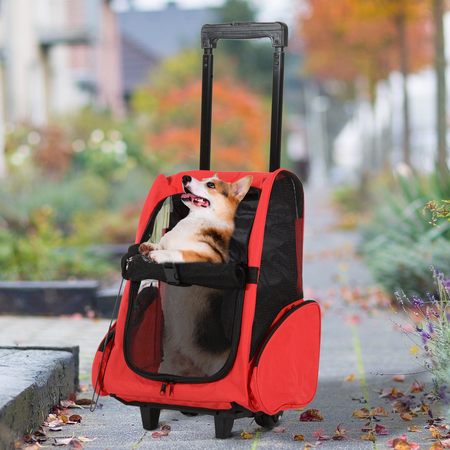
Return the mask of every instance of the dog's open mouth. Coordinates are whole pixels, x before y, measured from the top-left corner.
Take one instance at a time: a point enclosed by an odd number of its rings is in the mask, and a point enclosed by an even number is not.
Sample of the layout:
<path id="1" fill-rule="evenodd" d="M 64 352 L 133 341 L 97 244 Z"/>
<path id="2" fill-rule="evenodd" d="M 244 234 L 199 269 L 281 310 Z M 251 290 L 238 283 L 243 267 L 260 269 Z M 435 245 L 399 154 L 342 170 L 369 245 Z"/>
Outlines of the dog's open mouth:
<path id="1" fill-rule="evenodd" d="M 195 204 L 193 205 L 204 207 L 204 208 L 209 207 L 210 203 L 207 199 L 201 197 L 196 195 L 189 190 L 190 189 L 186 187 L 184 188 L 186 193 L 181 196 L 181 199 L 185 202 L 189 202 Z"/>

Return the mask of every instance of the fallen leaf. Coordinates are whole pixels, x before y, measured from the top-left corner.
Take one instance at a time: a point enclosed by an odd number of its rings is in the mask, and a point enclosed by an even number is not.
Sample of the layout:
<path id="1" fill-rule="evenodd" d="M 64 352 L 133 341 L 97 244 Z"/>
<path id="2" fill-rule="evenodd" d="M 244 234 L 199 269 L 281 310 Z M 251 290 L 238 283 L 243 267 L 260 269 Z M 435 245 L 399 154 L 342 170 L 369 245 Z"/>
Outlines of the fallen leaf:
<path id="1" fill-rule="evenodd" d="M 430 446 L 429 450 L 443 450 L 444 448 L 448 448 L 450 447 L 445 447 L 442 445 L 441 444 L 443 443 L 435 442 Z"/>
<path id="2" fill-rule="evenodd" d="M 80 450 L 84 448 L 82 444 L 77 440 L 76 439 L 72 439 L 68 445 L 68 449 L 73 450 Z"/>
<path id="3" fill-rule="evenodd" d="M 60 402 L 60 406 L 64 408 L 67 408 L 71 406 L 76 406 L 74 401 L 69 399 L 65 400 L 63 400 Z"/>
<path id="4" fill-rule="evenodd" d="M 80 440 L 82 442 L 91 442 L 96 440 L 98 438 L 93 438 L 91 439 L 86 437 L 80 436 L 79 435 L 78 440 Z"/>
<path id="5" fill-rule="evenodd" d="M 392 379 L 394 380 L 392 381 L 403 382 L 405 381 L 405 375 L 401 374 L 398 374 L 394 375 Z"/>
<path id="6" fill-rule="evenodd" d="M 315 409 L 308 409 L 308 410 L 302 413 L 299 420 L 305 422 L 318 421 L 322 421 L 324 420 L 322 415 L 319 410 Z"/>
<path id="7" fill-rule="evenodd" d="M 339 424 L 336 429 L 332 438 L 332 440 L 341 440 L 346 438 L 346 429 L 342 428 L 341 427 L 342 424 Z"/>
<path id="8" fill-rule="evenodd" d="M 416 425 L 413 426 L 409 427 L 408 426 L 408 431 L 413 432 L 421 432 L 420 428 Z"/>
<path id="9" fill-rule="evenodd" d="M 253 434 L 249 433 L 245 430 L 241 432 L 241 434 L 242 438 L 247 439 L 251 439 L 253 438 Z"/>
<path id="10" fill-rule="evenodd" d="M 375 410 L 371 411 L 371 415 L 374 416 L 383 416 L 388 417 L 389 415 L 389 414 L 385 409 L 384 407 L 380 406 L 381 407 L 377 407 Z"/>
<path id="11" fill-rule="evenodd" d="M 378 435 L 383 435 L 383 436 L 391 434 L 390 433 L 390 431 L 383 426 L 378 424 L 376 424 L 375 427 L 375 433 Z"/>
<path id="12" fill-rule="evenodd" d="M 314 432 L 313 433 L 313 437 L 320 441 L 324 441 L 331 440 L 331 437 L 326 435 L 323 435 L 324 430 L 322 429 L 320 429 Z"/>
<path id="13" fill-rule="evenodd" d="M 163 437 L 168 436 L 170 431 L 171 431 L 171 427 L 169 425 L 163 424 L 162 424 L 160 428 L 160 431 L 153 432 L 151 436 L 154 438 L 159 438 Z"/>
<path id="14" fill-rule="evenodd" d="M 440 440 L 440 446 L 441 444 L 442 448 L 450 448 L 450 439 Z"/>
<path id="15" fill-rule="evenodd" d="M 366 434 L 362 435 L 361 438 L 362 440 L 375 442 L 376 441 L 376 437 L 374 435 L 372 430 L 371 430 Z"/>
<path id="16" fill-rule="evenodd" d="M 392 405 L 394 412 L 401 413 L 406 413 L 410 412 L 410 404 L 402 400 L 395 401 Z"/>
<path id="17" fill-rule="evenodd" d="M 399 415 L 401 416 L 400 417 L 405 421 L 412 421 L 412 415 L 408 413 L 403 413 Z"/>
<path id="18" fill-rule="evenodd" d="M 305 436 L 301 434 L 298 434 L 294 435 L 293 439 L 296 441 L 303 441 L 305 440 Z"/>
<path id="19" fill-rule="evenodd" d="M 396 450 L 411 450 L 411 447 L 409 443 L 405 441 L 401 441 L 397 443 L 397 445 L 393 448 Z"/>
<path id="20" fill-rule="evenodd" d="M 82 398 L 84 399 L 75 400 L 75 404 L 79 406 L 89 406 L 93 403 L 92 400 L 93 399 Z"/>
<path id="21" fill-rule="evenodd" d="M 412 384 L 409 388 L 409 389 L 411 392 L 412 393 L 416 393 L 423 392 L 425 387 L 424 384 L 416 381 L 412 383 Z"/>
<path id="22" fill-rule="evenodd" d="M 344 381 L 354 381 L 355 377 L 355 376 L 356 375 L 352 374 L 350 375 L 344 379 L 346 380 Z"/>
<path id="23" fill-rule="evenodd" d="M 429 431 L 433 438 L 438 439 L 439 439 L 443 436 L 442 435 L 435 426 L 430 426 Z"/>
<path id="24" fill-rule="evenodd" d="M 69 417 L 69 421 L 71 422 L 75 422 L 78 423 L 82 421 L 82 417 L 80 415 L 74 414 Z"/>
<path id="25" fill-rule="evenodd" d="M 53 445 L 58 446 L 63 446 L 67 445 L 71 442 L 73 438 L 71 437 L 69 438 L 55 438 L 55 441 Z"/>
<path id="26" fill-rule="evenodd" d="M 352 417 L 356 417 L 362 419 L 366 419 L 370 417 L 370 411 L 366 408 L 360 408 L 362 409 L 358 409 L 353 412 Z"/>
<path id="27" fill-rule="evenodd" d="M 392 448 L 396 448 L 395 447 L 398 443 L 402 441 L 407 442 L 407 436 L 403 434 L 403 435 L 400 436 L 396 438 L 389 440 L 387 445 Z"/>
<path id="28" fill-rule="evenodd" d="M 271 430 L 275 433 L 284 433 L 286 431 L 287 427 L 275 427 Z"/>

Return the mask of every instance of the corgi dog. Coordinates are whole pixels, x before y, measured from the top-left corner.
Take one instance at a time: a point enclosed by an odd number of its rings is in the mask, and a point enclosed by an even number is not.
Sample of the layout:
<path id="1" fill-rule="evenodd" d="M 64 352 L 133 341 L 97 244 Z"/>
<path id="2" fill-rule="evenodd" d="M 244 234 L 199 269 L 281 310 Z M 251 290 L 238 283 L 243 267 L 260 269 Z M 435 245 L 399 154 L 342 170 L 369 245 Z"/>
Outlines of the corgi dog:
<path id="1" fill-rule="evenodd" d="M 248 191 L 253 180 L 253 176 L 246 176 L 233 183 L 228 183 L 218 178 L 217 174 L 201 181 L 187 175 L 182 177 L 183 193 L 180 200 L 190 209 L 188 215 L 177 223 L 175 227 L 164 235 L 158 244 L 142 243 L 139 248 L 139 252 L 154 262 L 161 264 L 168 262 L 200 262 L 223 263 L 227 261 L 229 242 L 235 227 L 234 219 L 237 207 Z M 158 373 L 191 377 L 208 377 L 218 372 L 224 365 L 229 355 L 231 342 L 226 332 L 222 315 L 223 291 L 199 286 L 184 287 L 161 284 L 162 306 L 164 317 L 164 331 L 163 344 L 164 358 Z"/>

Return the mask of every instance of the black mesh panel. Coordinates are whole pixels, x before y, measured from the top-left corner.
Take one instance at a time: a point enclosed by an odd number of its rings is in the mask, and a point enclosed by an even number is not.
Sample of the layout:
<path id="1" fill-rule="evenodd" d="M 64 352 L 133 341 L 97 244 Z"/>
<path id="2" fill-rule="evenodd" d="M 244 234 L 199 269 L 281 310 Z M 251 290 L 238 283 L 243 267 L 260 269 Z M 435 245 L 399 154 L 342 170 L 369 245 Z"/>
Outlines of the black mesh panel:
<path id="1" fill-rule="evenodd" d="M 269 202 L 264 238 L 259 280 L 257 292 L 255 315 L 252 331 L 250 358 L 251 360 L 275 318 L 282 309 L 300 297 L 297 288 L 297 280 L 301 273 L 301 269 L 297 263 L 297 252 L 298 246 L 295 221 L 303 216 L 303 192 L 301 184 L 297 177 L 287 172 L 282 172 L 274 182 Z"/>

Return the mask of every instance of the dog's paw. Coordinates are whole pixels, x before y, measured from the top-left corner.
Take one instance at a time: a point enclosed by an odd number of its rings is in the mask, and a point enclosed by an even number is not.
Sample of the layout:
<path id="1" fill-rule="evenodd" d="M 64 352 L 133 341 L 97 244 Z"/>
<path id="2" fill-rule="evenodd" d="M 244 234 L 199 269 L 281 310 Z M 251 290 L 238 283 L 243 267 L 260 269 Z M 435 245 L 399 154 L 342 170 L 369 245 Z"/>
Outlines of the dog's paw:
<path id="1" fill-rule="evenodd" d="M 159 244 L 153 244 L 146 242 L 148 243 L 144 243 L 140 244 L 139 249 L 139 253 L 145 256 L 149 256 L 149 253 L 160 249 L 160 248 Z"/>
<path id="2" fill-rule="evenodd" d="M 180 262 L 184 261 L 180 257 L 179 252 L 175 251 L 161 250 L 157 251 L 151 251 L 149 255 L 148 256 L 151 260 L 155 262 L 155 263 L 162 264 L 166 262 Z"/>

